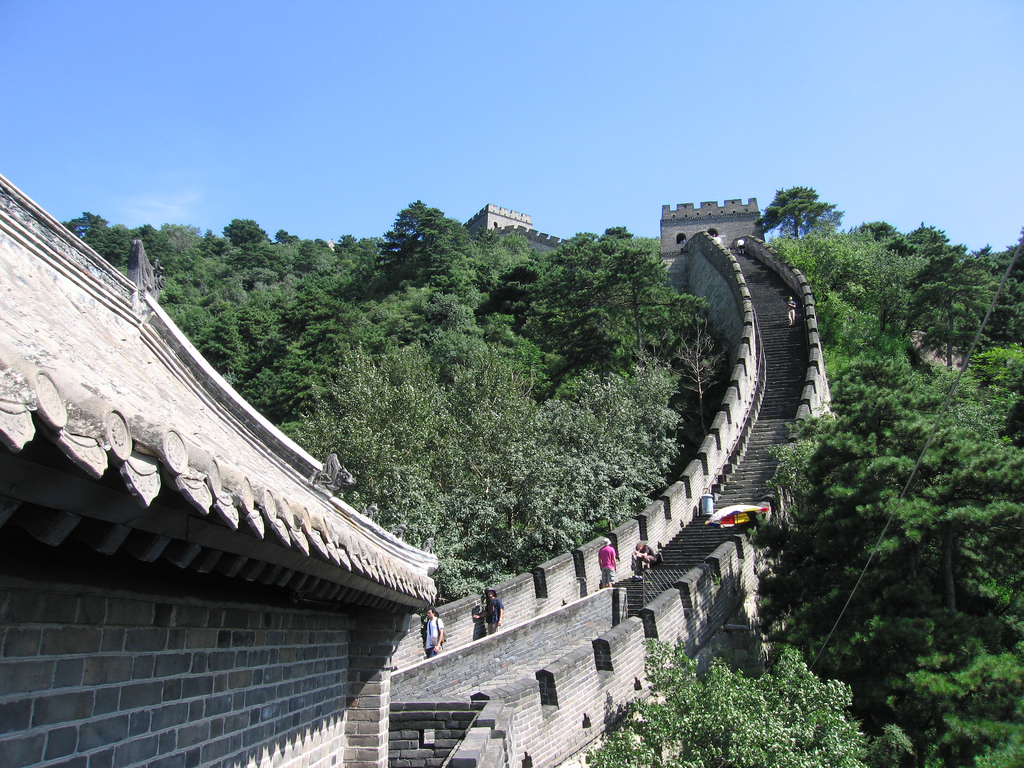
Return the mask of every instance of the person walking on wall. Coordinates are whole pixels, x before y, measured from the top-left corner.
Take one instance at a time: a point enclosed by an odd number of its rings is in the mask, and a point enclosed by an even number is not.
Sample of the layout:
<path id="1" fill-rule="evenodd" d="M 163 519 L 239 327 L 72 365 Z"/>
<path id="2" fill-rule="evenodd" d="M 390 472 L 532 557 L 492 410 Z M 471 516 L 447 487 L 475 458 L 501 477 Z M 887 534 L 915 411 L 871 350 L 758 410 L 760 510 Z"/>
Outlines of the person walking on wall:
<path id="1" fill-rule="evenodd" d="M 426 657 L 430 658 L 436 655 L 441 649 L 445 640 L 445 630 L 443 621 L 438 615 L 434 608 L 427 609 L 427 619 L 425 645 Z"/>
<path id="2" fill-rule="evenodd" d="M 787 299 L 787 313 L 789 326 L 793 326 L 795 324 L 797 308 L 797 304 L 793 297 L 789 296 Z"/>
<path id="3" fill-rule="evenodd" d="M 502 623 L 504 614 L 504 607 L 496 592 L 493 588 L 488 588 L 485 594 L 485 602 L 484 613 L 486 632 L 489 635 L 493 634 Z"/>
<path id="4" fill-rule="evenodd" d="M 614 573 L 618 562 L 618 557 L 616 549 L 608 538 L 604 538 L 602 546 L 598 553 L 598 558 L 601 574 L 600 588 L 610 587 L 613 582 Z"/>

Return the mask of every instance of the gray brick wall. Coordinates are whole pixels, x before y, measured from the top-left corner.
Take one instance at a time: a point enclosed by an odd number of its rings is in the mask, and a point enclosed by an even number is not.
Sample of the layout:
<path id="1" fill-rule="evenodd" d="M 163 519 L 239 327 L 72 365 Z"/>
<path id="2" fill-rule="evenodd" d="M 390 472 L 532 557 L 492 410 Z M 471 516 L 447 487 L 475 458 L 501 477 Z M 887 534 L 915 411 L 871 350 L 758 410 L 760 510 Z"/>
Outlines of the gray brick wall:
<path id="1" fill-rule="evenodd" d="M 815 299 L 810 285 L 803 274 L 782 261 L 759 239 L 753 238 L 746 243 L 746 250 L 777 273 L 793 292 L 793 295 L 801 305 L 801 314 L 807 339 L 809 362 L 798 418 L 807 418 L 813 415 L 819 415 L 830 407 L 830 390 L 825 370 L 820 334 L 818 329 Z"/>
<path id="2" fill-rule="evenodd" d="M 532 678 L 535 670 L 523 668 L 523 661 L 536 659 L 549 648 L 548 656 L 554 658 L 565 649 L 585 643 L 589 644 L 592 638 L 611 628 L 613 600 L 618 598 L 614 590 L 603 590 L 589 598 L 577 601 L 563 609 L 520 624 L 513 630 L 504 630 L 464 647 L 448 647 L 438 656 L 395 672 L 392 677 L 393 697 L 396 702 L 422 701 L 445 696 L 468 696 L 482 689 L 501 685 L 499 681 L 525 676 Z"/>
<path id="3" fill-rule="evenodd" d="M 365 697 L 368 685 L 387 695 L 387 680 L 379 677 L 387 655 L 351 654 L 355 643 L 390 651 L 395 635 L 394 619 L 377 622 L 360 616 L 358 625 L 381 633 L 367 642 L 367 630 L 353 631 L 353 618 L 341 614 L 129 596 L 95 589 L 72 592 L 0 576 L 0 764 L 5 768 L 69 765 L 96 767 L 160 766 L 187 768 L 236 766 L 251 763 L 272 766 L 331 766 L 348 754 L 347 766 L 382 766 L 386 757 L 387 702 Z"/>
<path id="4" fill-rule="evenodd" d="M 667 205 L 662 206 L 661 229 L 661 250 L 664 255 L 679 252 L 681 245 L 678 241 L 679 235 L 684 235 L 688 241 L 696 234 L 714 229 L 726 247 L 731 246 L 735 238 L 762 237 L 762 233 L 756 222 L 760 215 L 756 198 L 749 198 L 747 203 L 738 200 L 726 200 L 723 206 L 714 201 L 701 203 L 696 207 L 692 204 L 679 204 L 675 209 Z"/>
<path id="5" fill-rule="evenodd" d="M 389 768 L 436 768 L 444 764 L 451 754 L 461 743 L 480 712 L 485 707 L 485 702 L 455 701 L 456 702 L 397 703 L 392 706 L 390 715 L 389 750 Z"/>
<path id="6" fill-rule="evenodd" d="M 393 768 L 429 768 L 446 759 L 464 768 L 519 768 L 523 765 L 554 766 L 591 744 L 620 717 L 629 702 L 646 693 L 644 640 L 654 637 L 669 642 L 683 642 L 689 653 L 706 663 L 713 649 L 726 650 L 725 642 L 712 643 L 726 625 L 751 605 L 757 580 L 752 548 L 743 536 L 720 546 L 703 565 L 693 569 L 674 588 L 657 597 L 639 616 L 608 626 L 616 590 L 604 590 L 551 615 L 539 617 L 456 652 L 426 661 L 394 674 L 392 763 Z M 462 743 L 445 757 L 449 744 L 427 748 L 448 725 L 454 699 L 467 708 L 482 701 L 502 716 L 470 724 Z M 737 624 L 730 635 L 734 649 L 754 638 Z M 546 643 L 555 651 L 545 657 L 537 649 Z M 756 646 L 747 642 L 753 662 L 758 660 Z"/>

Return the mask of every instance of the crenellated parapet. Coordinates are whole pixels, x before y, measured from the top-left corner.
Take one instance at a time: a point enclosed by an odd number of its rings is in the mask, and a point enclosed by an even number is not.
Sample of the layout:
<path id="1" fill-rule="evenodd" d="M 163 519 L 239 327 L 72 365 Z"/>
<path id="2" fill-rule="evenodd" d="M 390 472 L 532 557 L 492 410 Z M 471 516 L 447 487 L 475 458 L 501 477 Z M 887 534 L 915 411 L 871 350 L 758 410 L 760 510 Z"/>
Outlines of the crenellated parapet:
<path id="1" fill-rule="evenodd" d="M 705 232 L 729 246 L 738 238 L 752 236 L 763 237 L 761 227 L 757 224 L 760 214 L 756 198 L 749 198 L 745 204 L 741 199 L 727 199 L 721 205 L 716 201 L 701 202 L 697 207 L 692 203 L 680 203 L 674 208 L 668 205 L 662 205 L 661 228 L 661 253 L 664 258 L 674 258 L 684 250 L 688 240 L 698 233 Z"/>
<path id="2" fill-rule="evenodd" d="M 756 198 L 749 198 L 747 203 L 743 204 L 742 199 L 725 200 L 721 206 L 716 201 L 702 202 L 697 207 L 692 203 L 680 203 L 674 209 L 669 205 L 662 205 L 662 220 L 681 219 L 690 219 L 748 214 L 752 212 L 759 215 L 759 211 Z"/>
<path id="3" fill-rule="evenodd" d="M 540 232 L 532 228 L 532 217 L 527 214 L 489 204 L 470 219 L 465 225 L 470 234 L 474 236 L 481 231 L 490 231 L 499 235 L 516 234 L 524 236 L 532 247 L 541 252 L 553 251 L 561 244 L 561 238 Z"/>
<path id="4" fill-rule="evenodd" d="M 551 251 L 557 248 L 562 242 L 562 238 L 519 226 L 510 226 L 495 231 L 501 234 L 518 234 L 524 236 L 535 249 L 541 252 Z"/>
<path id="5" fill-rule="evenodd" d="M 495 230 L 507 227 L 523 226 L 527 229 L 532 228 L 532 217 L 528 214 L 521 213 L 510 209 L 490 204 L 485 206 L 466 223 L 466 227 L 472 235 L 482 229 Z"/>

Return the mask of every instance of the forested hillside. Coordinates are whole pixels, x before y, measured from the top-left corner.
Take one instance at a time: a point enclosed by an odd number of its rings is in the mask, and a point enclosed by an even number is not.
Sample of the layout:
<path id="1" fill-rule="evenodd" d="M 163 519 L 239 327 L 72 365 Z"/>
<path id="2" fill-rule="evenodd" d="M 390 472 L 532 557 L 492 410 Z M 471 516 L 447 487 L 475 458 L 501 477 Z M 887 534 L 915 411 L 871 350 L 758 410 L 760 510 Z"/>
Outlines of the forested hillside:
<path id="1" fill-rule="evenodd" d="M 718 407 L 714 389 L 726 359 L 707 333 L 704 302 L 669 289 L 655 239 L 635 238 L 622 228 L 570 238 L 555 253 L 539 254 L 520 236 L 471 238 L 462 224 L 417 201 L 398 214 L 392 229 L 375 239 L 304 240 L 279 230 L 272 240 L 254 220 L 235 219 L 218 235 L 182 225 L 128 229 L 88 213 L 66 224 L 114 264 L 124 269 L 132 238 L 142 238 L 149 258 L 158 260 L 167 280 L 160 302 L 199 349 L 246 399 L 321 460 L 333 452 L 357 480 L 344 498 L 414 544 L 432 546 L 442 562 L 436 579 L 443 598 L 459 597 L 530 568 L 616 525 L 648 504 L 648 494 L 664 487 L 687 447 L 703 439 L 701 410 Z"/>
<path id="2" fill-rule="evenodd" d="M 777 482 L 793 497 L 789 515 L 760 528 L 755 539 L 774 565 L 762 585 L 762 616 L 773 639 L 799 647 L 817 675 L 843 680 L 853 688 L 853 712 L 876 739 L 873 764 L 914 766 L 1023 765 L 1024 685 L 1024 389 L 1024 304 L 1020 265 L 1007 274 L 1014 251 L 968 253 L 932 226 L 901 233 L 885 223 L 870 223 L 844 233 L 825 227 L 771 241 L 775 252 L 805 272 L 814 288 L 836 415 L 807 424 L 794 444 L 781 451 L 782 470 Z M 957 377 L 975 340 L 978 345 L 962 378 Z M 979 338 L 978 332 L 998 292 L 998 299 Z"/>
<path id="3" fill-rule="evenodd" d="M 636 705 L 590 764 L 623 768 L 836 766 L 1005 768 L 1024 765 L 1024 420 L 1024 296 L 1016 250 L 969 252 L 927 225 L 906 234 L 881 221 L 839 232 L 840 213 L 808 187 L 780 191 L 764 216 L 764 227 L 783 233 L 770 242 L 774 252 L 806 274 L 814 290 L 832 390 L 834 414 L 804 424 L 791 444 L 776 449 L 781 462 L 775 484 L 787 507 L 751 533 L 767 565 L 760 587 L 760 613 L 772 655 L 766 675 L 749 681 L 717 661 L 700 677 L 681 650 L 652 645 L 647 673 L 657 695 Z"/>

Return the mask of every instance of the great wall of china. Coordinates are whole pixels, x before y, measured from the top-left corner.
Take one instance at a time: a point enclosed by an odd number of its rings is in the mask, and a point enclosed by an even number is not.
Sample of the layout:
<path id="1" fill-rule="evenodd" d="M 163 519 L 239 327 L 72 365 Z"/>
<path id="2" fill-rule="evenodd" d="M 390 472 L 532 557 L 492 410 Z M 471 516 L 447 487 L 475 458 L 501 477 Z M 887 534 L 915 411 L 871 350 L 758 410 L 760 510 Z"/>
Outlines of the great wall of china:
<path id="1" fill-rule="evenodd" d="M 663 226 L 663 252 L 673 284 L 708 299 L 716 331 L 732 342 L 730 387 L 699 451 L 682 476 L 642 513 L 609 534 L 621 554 L 630 552 L 638 541 L 650 541 L 666 553 L 666 563 L 639 585 L 630 582 L 629 557 L 622 557 L 614 590 L 598 590 L 597 539 L 496 587 L 506 607 L 504 630 L 483 639 L 472 614 L 478 595 L 439 607 L 449 638 L 445 653 L 424 661 L 421 634 L 414 628 L 396 651 L 392 680 L 391 755 L 394 768 L 447 764 L 483 768 L 554 767 L 594 742 L 636 696 L 644 694 L 644 642 L 648 637 L 685 644 L 689 655 L 703 658 L 727 652 L 737 663 L 753 668 L 760 663 L 756 613 L 757 555 L 745 535 L 705 527 L 700 499 L 709 493 L 726 503 L 766 498 L 773 464 L 766 447 L 788 439 L 788 424 L 827 409 L 829 399 L 812 291 L 803 276 L 780 262 L 752 231 L 757 201 L 737 212 L 728 200 L 721 220 L 706 216 L 681 249 L 676 246 L 674 225 Z M 784 308 L 787 293 L 800 298 L 802 323 L 790 329 Z M 740 218 L 729 249 L 720 237 Z M 716 236 L 707 235 L 708 226 L 717 226 Z"/>
<path id="2" fill-rule="evenodd" d="M 662 247 L 672 284 L 708 299 L 717 330 L 731 345 L 729 387 L 705 440 L 681 476 L 642 512 L 610 533 L 623 554 L 642 539 L 657 543 L 667 557 L 643 584 L 631 583 L 625 557 L 614 589 L 598 590 L 597 539 L 498 586 L 506 607 L 505 627 L 481 639 L 470 614 L 475 597 L 440 606 L 450 639 L 443 654 L 423 660 L 419 614 L 434 598 L 431 557 L 397 540 L 310 479 L 322 467 L 242 402 L 172 325 L 143 287 L 125 279 L 0 176 L 0 405 L 0 764 L 14 768 L 79 764 L 165 768 L 258 766 L 380 768 L 552 768 L 596 741 L 632 699 L 645 695 L 643 642 L 647 637 L 682 643 L 698 659 L 724 652 L 752 667 L 760 662 L 756 615 L 757 553 L 743 534 L 705 527 L 701 498 L 710 493 L 721 502 L 764 496 L 771 470 L 767 446 L 786 440 L 787 425 L 829 407 L 812 291 L 801 275 L 778 262 L 752 228 L 757 201 L 663 207 Z M 489 229 L 532 232 L 531 217 L 489 205 L 481 212 Z M 789 328 L 782 309 L 786 293 L 801 302 L 802 323 Z M 535 248 L 558 241 L 539 235 Z"/>

